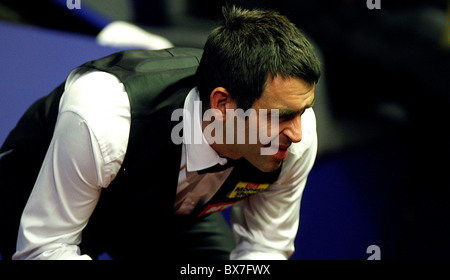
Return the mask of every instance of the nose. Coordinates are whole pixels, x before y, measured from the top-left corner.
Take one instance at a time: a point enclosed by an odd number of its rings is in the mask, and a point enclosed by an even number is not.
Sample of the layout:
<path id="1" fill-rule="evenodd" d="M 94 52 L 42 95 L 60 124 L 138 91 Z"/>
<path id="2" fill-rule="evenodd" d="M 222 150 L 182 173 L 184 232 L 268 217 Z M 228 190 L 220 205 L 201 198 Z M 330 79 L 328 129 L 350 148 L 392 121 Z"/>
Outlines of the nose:
<path id="1" fill-rule="evenodd" d="M 301 141 L 302 139 L 302 132 L 301 119 L 301 115 L 298 115 L 285 124 L 286 125 L 282 131 L 283 134 L 289 138 L 292 142 L 296 143 Z"/>

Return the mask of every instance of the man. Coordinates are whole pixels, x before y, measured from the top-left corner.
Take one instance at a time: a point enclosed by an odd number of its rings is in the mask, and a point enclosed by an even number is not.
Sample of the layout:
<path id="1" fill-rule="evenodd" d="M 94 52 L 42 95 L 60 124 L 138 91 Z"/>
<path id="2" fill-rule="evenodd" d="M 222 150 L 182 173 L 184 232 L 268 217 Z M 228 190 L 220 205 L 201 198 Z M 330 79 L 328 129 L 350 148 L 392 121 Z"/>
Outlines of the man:
<path id="1" fill-rule="evenodd" d="M 14 259 L 89 259 L 105 251 L 115 259 L 129 258 L 222 259 L 287 259 L 294 251 L 293 242 L 298 228 L 300 199 L 317 151 L 317 138 L 313 111 L 314 89 L 320 75 L 319 63 L 310 44 L 287 18 L 271 11 L 245 10 L 234 8 L 224 9 L 225 23 L 211 32 L 203 52 L 195 49 L 179 48 L 157 51 L 134 50 L 121 52 L 83 65 L 72 71 L 66 81 L 48 96 L 36 102 L 21 119 L 1 149 L 0 175 L 4 196 L 3 215 L 8 216 L 9 206 L 8 197 L 27 189 L 27 182 L 36 181 L 22 214 Z M 219 212 L 231 206 L 235 243 L 230 230 Z M 39 162 L 39 173 L 32 174 L 36 164 L 24 170 L 29 162 Z M 260 132 L 255 142 L 253 137 L 255 124 Z M 183 108 L 183 120 L 174 113 Z M 250 113 L 239 116 L 238 110 Z"/>

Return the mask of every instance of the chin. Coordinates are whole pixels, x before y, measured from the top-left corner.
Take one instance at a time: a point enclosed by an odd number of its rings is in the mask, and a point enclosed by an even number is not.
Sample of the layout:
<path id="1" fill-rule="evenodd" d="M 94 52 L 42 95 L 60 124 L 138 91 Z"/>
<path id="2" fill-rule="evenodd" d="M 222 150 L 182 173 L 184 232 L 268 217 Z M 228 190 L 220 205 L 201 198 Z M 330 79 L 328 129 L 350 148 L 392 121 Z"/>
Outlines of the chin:
<path id="1" fill-rule="evenodd" d="M 272 162 L 266 162 L 263 164 L 259 164 L 254 166 L 260 170 L 260 171 L 268 173 L 268 172 L 272 172 L 278 169 L 281 165 L 281 160 L 280 162 L 274 161 L 270 161 Z"/>

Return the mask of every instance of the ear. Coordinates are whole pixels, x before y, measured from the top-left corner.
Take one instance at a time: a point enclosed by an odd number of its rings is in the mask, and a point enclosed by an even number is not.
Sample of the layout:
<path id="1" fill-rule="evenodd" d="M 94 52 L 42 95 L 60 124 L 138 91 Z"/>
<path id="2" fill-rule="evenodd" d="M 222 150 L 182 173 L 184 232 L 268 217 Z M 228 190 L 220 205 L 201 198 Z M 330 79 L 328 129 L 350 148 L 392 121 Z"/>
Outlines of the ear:
<path id="1" fill-rule="evenodd" d="M 237 106 L 235 102 L 228 91 L 225 88 L 221 87 L 217 87 L 211 92 L 210 99 L 210 104 L 216 118 L 221 117 L 222 120 L 226 119 L 226 110 L 229 109 L 237 109 Z M 219 114 L 220 112 L 221 116 L 217 116 L 216 114 Z"/>

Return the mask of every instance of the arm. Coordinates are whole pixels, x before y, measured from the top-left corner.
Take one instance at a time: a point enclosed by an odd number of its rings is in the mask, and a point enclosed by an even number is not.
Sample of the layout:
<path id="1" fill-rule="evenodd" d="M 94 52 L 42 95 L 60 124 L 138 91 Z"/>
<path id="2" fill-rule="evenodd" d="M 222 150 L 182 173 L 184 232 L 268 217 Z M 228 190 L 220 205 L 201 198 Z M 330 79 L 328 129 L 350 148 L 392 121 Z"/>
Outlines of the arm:
<path id="1" fill-rule="evenodd" d="M 69 77 L 60 105 L 60 110 L 53 137 L 34 187 L 23 213 L 18 236 L 17 249 L 14 259 L 91 259 L 86 255 L 80 255 L 79 245 L 81 241 L 81 233 L 97 204 L 102 188 L 108 186 L 120 168 L 124 155 L 128 138 L 129 126 L 129 117 L 123 107 L 123 103 L 128 101 L 123 85 L 114 77 L 105 73 L 76 71 Z"/>
<path id="2" fill-rule="evenodd" d="M 315 117 L 312 109 L 308 109 L 302 118 L 303 138 L 301 142 L 291 146 L 288 156 L 283 164 L 282 171 L 279 178 L 267 191 L 249 198 L 233 208 L 231 218 L 232 227 L 238 244 L 231 254 L 231 259 L 288 259 L 294 251 L 294 242 L 299 225 L 300 203 L 308 175 L 314 163 L 317 151 L 317 139 Z"/>

